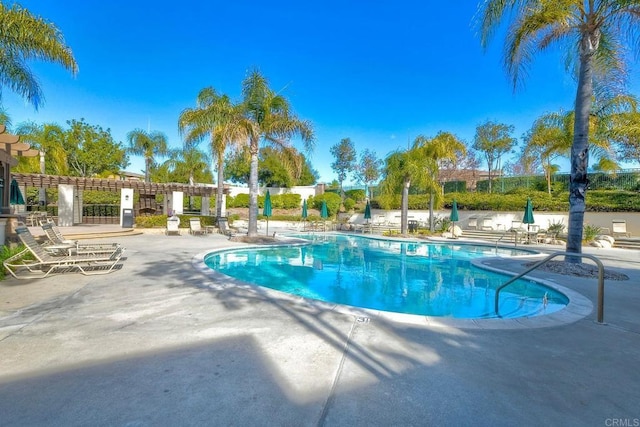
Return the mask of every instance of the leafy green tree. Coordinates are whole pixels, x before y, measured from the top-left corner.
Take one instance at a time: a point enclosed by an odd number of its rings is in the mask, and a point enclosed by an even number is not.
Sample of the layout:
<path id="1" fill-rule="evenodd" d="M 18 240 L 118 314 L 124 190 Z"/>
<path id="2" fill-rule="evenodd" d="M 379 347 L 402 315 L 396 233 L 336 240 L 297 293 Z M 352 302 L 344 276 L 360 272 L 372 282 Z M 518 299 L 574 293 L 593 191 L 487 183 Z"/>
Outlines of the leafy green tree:
<path id="1" fill-rule="evenodd" d="M 413 147 L 405 151 L 397 151 L 389 155 L 385 161 L 385 167 L 383 173 L 384 177 L 381 183 L 381 188 L 384 195 L 390 196 L 401 193 L 401 233 L 406 235 L 408 222 L 408 203 L 409 189 L 413 186 L 425 188 L 431 187 L 432 183 L 432 178 L 426 171 L 435 169 L 437 167 L 434 160 L 426 155 L 425 151 L 414 143 Z"/>
<path id="2" fill-rule="evenodd" d="M 224 179 L 239 184 L 248 184 L 250 176 L 250 165 L 251 159 L 247 146 L 242 149 L 227 153 L 224 163 Z"/>
<path id="3" fill-rule="evenodd" d="M 44 97 L 37 79 L 27 64 L 30 59 L 41 60 L 60 64 L 75 75 L 78 69 L 77 65 L 71 50 L 64 42 L 63 35 L 54 24 L 32 14 L 28 10 L 17 4 L 7 5 L 0 2 L 0 87 L 5 86 L 17 93 L 33 105 L 36 110 L 43 101 Z"/>
<path id="4" fill-rule="evenodd" d="M 524 158 L 539 157 L 547 185 L 548 194 L 551 194 L 551 176 L 559 170 L 558 166 L 552 162 L 559 157 L 568 153 L 570 146 L 569 134 L 566 132 L 568 119 L 567 115 L 553 113 L 549 113 L 537 119 L 531 128 L 524 137 Z"/>
<path id="5" fill-rule="evenodd" d="M 640 112 L 636 110 L 621 113 L 614 119 L 616 126 L 612 129 L 611 136 L 618 146 L 619 154 L 620 158 L 627 160 L 632 160 L 640 164 Z"/>
<path id="6" fill-rule="evenodd" d="M 439 175 L 440 169 L 445 161 L 451 161 L 464 155 L 467 149 L 464 144 L 455 134 L 440 131 L 435 137 L 430 139 L 420 135 L 414 141 L 413 147 L 414 151 L 419 152 L 420 156 L 432 160 L 425 163 L 426 168 L 425 172 L 431 178 L 425 181 L 427 188 L 424 189 L 430 194 L 429 211 L 430 230 L 434 232 L 435 226 L 435 216 L 433 212 L 435 201 L 441 202 L 444 194 Z"/>
<path id="7" fill-rule="evenodd" d="M 627 50 L 640 54 L 640 34 L 637 30 L 640 23 L 640 6 L 637 0 L 571 0 L 557 1 L 535 0 L 526 1 L 510 0 L 488 0 L 481 4 L 479 19 L 482 46 L 486 46 L 489 40 L 504 19 L 510 19 L 511 23 L 505 42 L 505 65 L 516 86 L 521 76 L 536 52 L 547 50 L 551 45 L 558 44 L 567 57 L 565 62 L 572 71 L 577 71 L 577 86 L 574 111 L 575 111 L 574 135 L 571 150 L 571 171 L 567 252 L 580 253 L 582 249 L 582 238 L 588 179 L 590 118 L 594 88 L 609 90 L 625 83 L 626 72 L 625 68 L 628 62 Z M 579 262 L 579 258 L 571 257 L 571 262 Z"/>
<path id="8" fill-rule="evenodd" d="M 225 155 L 227 148 L 239 149 L 248 137 L 248 124 L 242 115 L 242 105 L 235 105 L 227 95 L 219 95 L 213 87 L 207 87 L 199 92 L 195 108 L 187 108 L 181 112 L 178 123 L 181 134 L 186 132 L 185 139 L 187 143 L 198 143 L 208 136 L 210 140 L 210 146 L 211 152 L 216 160 L 218 180 L 216 203 L 216 213 L 218 217 L 222 216 L 223 203 Z"/>
<path id="9" fill-rule="evenodd" d="M 65 131 L 57 124 L 50 123 L 39 125 L 33 122 L 26 122 L 20 124 L 16 130 L 16 134 L 20 135 L 21 141 L 29 143 L 31 147 L 40 151 L 40 158 L 30 157 L 21 157 L 19 167 L 15 170 L 23 170 L 30 173 L 37 172 L 42 174 L 65 175 L 68 173 L 67 153 L 64 149 L 64 143 Z M 42 187 L 39 191 L 39 203 L 46 206 L 46 189 Z"/>
<path id="10" fill-rule="evenodd" d="M 170 171 L 170 182 L 184 182 L 193 185 L 197 182 L 212 182 L 212 174 L 209 167 L 210 160 L 206 153 L 200 150 L 195 146 L 191 144 L 186 144 L 180 149 L 170 151 L 169 159 L 163 163 L 168 166 Z M 192 210 L 194 205 L 193 197 L 189 197 L 189 209 Z"/>
<path id="11" fill-rule="evenodd" d="M 117 174 L 129 164 L 126 152 L 121 143 L 115 142 L 112 137 L 109 129 L 103 130 L 100 126 L 87 124 L 82 118 L 80 122 L 76 120 L 66 121 L 70 128 L 66 131 L 63 146 L 66 152 L 69 169 L 71 175 L 87 177 L 111 174 Z"/>
<path id="12" fill-rule="evenodd" d="M 169 154 L 167 138 L 164 133 L 157 131 L 147 132 L 141 129 L 135 129 L 127 134 L 127 138 L 129 145 L 126 151 L 130 154 L 138 156 L 143 156 L 145 160 L 145 182 L 150 182 L 150 171 L 154 163 L 156 157 L 161 156 L 165 156 Z"/>
<path id="13" fill-rule="evenodd" d="M 343 201 L 344 199 L 344 195 L 343 184 L 347 177 L 348 173 L 354 171 L 357 157 L 355 148 L 350 138 L 343 138 L 339 143 L 331 147 L 330 146 L 330 151 L 336 160 L 331 165 L 331 167 L 338 177 L 338 181 L 340 186 L 340 195 Z"/>
<path id="14" fill-rule="evenodd" d="M 501 157 L 506 153 L 510 151 L 517 141 L 516 139 L 511 136 L 514 130 L 514 126 L 489 121 L 477 126 L 473 146 L 474 149 L 483 153 L 488 167 L 489 193 L 492 193 L 492 185 L 493 171 L 501 169 Z"/>
<path id="15" fill-rule="evenodd" d="M 248 231 L 248 236 L 257 236 L 258 188 L 258 156 L 261 141 L 274 145 L 285 147 L 290 146 L 289 138 L 298 134 L 309 151 L 313 145 L 313 130 L 310 122 L 299 119 L 291 110 L 288 100 L 271 89 L 265 77 L 261 75 L 259 71 L 253 70 L 243 82 L 243 109 L 249 135 L 249 153 L 251 158 L 250 165 L 249 194 L 250 201 Z"/>
<path id="16" fill-rule="evenodd" d="M 375 151 L 366 148 L 361 154 L 359 163 L 355 169 L 356 177 L 358 181 L 363 183 L 365 187 L 365 193 L 366 197 L 371 198 L 370 189 L 371 186 L 380 179 L 382 166 L 383 166 L 383 161 L 377 157 Z"/>
<path id="17" fill-rule="evenodd" d="M 307 159 L 292 146 L 284 153 L 277 147 L 268 146 L 260 148 L 258 181 L 262 186 L 287 188 L 298 185 L 314 185 L 319 177 L 317 171 L 313 170 Z M 248 184 L 250 173 L 250 155 L 247 146 L 244 149 L 228 154 L 225 160 L 225 178 L 237 183 Z"/>

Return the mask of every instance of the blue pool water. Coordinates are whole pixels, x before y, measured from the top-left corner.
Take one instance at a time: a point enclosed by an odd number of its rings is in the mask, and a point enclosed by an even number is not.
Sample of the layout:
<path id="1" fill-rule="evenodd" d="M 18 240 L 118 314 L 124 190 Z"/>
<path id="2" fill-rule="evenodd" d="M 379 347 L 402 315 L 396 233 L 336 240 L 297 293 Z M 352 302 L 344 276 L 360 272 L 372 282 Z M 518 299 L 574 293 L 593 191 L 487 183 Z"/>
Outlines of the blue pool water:
<path id="1" fill-rule="evenodd" d="M 494 308 L 495 289 L 508 280 L 507 276 L 479 269 L 471 265 L 471 260 L 478 257 L 523 255 L 530 252 L 514 249 L 495 248 L 488 246 L 451 243 L 411 243 L 342 235 L 300 236 L 311 240 L 309 245 L 254 248 L 232 250 L 208 254 L 205 258 L 206 265 L 219 272 L 246 282 L 313 299 L 358 307 L 410 314 L 464 318 L 497 318 Z M 534 316 L 551 313 L 565 307 L 569 300 L 562 294 L 552 289 L 528 280 L 519 280 L 500 292 L 500 317 Z"/>

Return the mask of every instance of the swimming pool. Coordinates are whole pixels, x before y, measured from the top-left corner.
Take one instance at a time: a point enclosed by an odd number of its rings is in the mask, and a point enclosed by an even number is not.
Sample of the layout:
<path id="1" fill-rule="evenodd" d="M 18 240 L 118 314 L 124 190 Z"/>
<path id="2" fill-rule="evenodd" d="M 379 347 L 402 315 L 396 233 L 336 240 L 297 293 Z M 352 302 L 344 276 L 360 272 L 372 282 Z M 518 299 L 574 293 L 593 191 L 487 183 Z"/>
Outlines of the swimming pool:
<path id="1" fill-rule="evenodd" d="M 450 243 L 405 242 L 337 234 L 333 235 L 298 235 L 310 241 L 308 245 L 234 249 L 207 254 L 203 260 L 209 268 L 242 281 L 311 299 L 370 309 L 410 314 L 462 318 L 497 318 L 494 308 L 495 289 L 508 280 L 507 276 L 473 267 L 471 261 L 476 258 L 490 256 L 511 256 L 531 253 L 518 249 L 496 248 L 491 246 Z M 530 280 L 519 280 L 500 292 L 500 317 L 527 317 L 553 313 L 568 305 L 568 297 L 557 291 Z"/>

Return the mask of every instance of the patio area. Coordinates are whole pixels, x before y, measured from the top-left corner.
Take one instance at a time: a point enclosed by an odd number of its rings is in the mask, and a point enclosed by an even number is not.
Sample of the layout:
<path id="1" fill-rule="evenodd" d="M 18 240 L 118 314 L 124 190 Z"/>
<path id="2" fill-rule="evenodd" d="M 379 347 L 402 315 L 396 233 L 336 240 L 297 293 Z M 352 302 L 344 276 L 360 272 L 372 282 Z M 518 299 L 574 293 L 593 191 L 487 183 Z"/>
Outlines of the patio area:
<path id="1" fill-rule="evenodd" d="M 474 321 L 440 322 L 422 318 L 403 323 L 356 310 L 335 310 L 323 305 L 250 286 L 236 286 L 203 273 L 193 265 L 196 259 L 211 249 L 240 245 L 219 234 L 168 236 L 156 232 L 91 240 L 119 242 L 127 248 L 122 268 L 105 276 L 59 275 L 36 281 L 0 281 L 0 423 L 4 426 L 45 425 L 440 425 L 615 425 L 612 420 L 640 421 L 637 399 L 640 394 L 640 262 L 640 252 L 631 250 L 584 248 L 600 258 L 606 267 L 630 276 L 628 281 L 605 282 L 605 326 L 595 322 L 595 311 L 573 324 L 532 322 L 530 328 L 484 328 Z M 581 293 L 596 306 L 597 280 L 539 272 L 533 274 Z M 491 267 L 522 272 L 523 262 L 502 259 L 491 261 Z"/>

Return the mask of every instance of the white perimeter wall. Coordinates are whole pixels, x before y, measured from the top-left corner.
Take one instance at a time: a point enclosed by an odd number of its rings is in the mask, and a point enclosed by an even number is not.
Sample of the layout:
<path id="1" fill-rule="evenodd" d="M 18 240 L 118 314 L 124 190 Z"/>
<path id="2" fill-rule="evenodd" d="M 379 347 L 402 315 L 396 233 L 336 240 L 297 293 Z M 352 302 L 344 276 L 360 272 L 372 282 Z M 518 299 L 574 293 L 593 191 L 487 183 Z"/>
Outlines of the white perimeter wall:
<path id="1" fill-rule="evenodd" d="M 303 200 L 307 199 L 312 196 L 322 193 L 318 186 L 296 186 L 291 188 L 280 188 L 262 187 L 258 189 L 260 195 L 265 195 L 268 189 L 272 197 L 273 195 L 288 194 L 299 194 L 301 197 L 300 206 L 302 206 Z M 235 197 L 239 194 L 249 194 L 249 187 L 233 187 L 233 186 L 229 188 L 229 196 Z"/>

